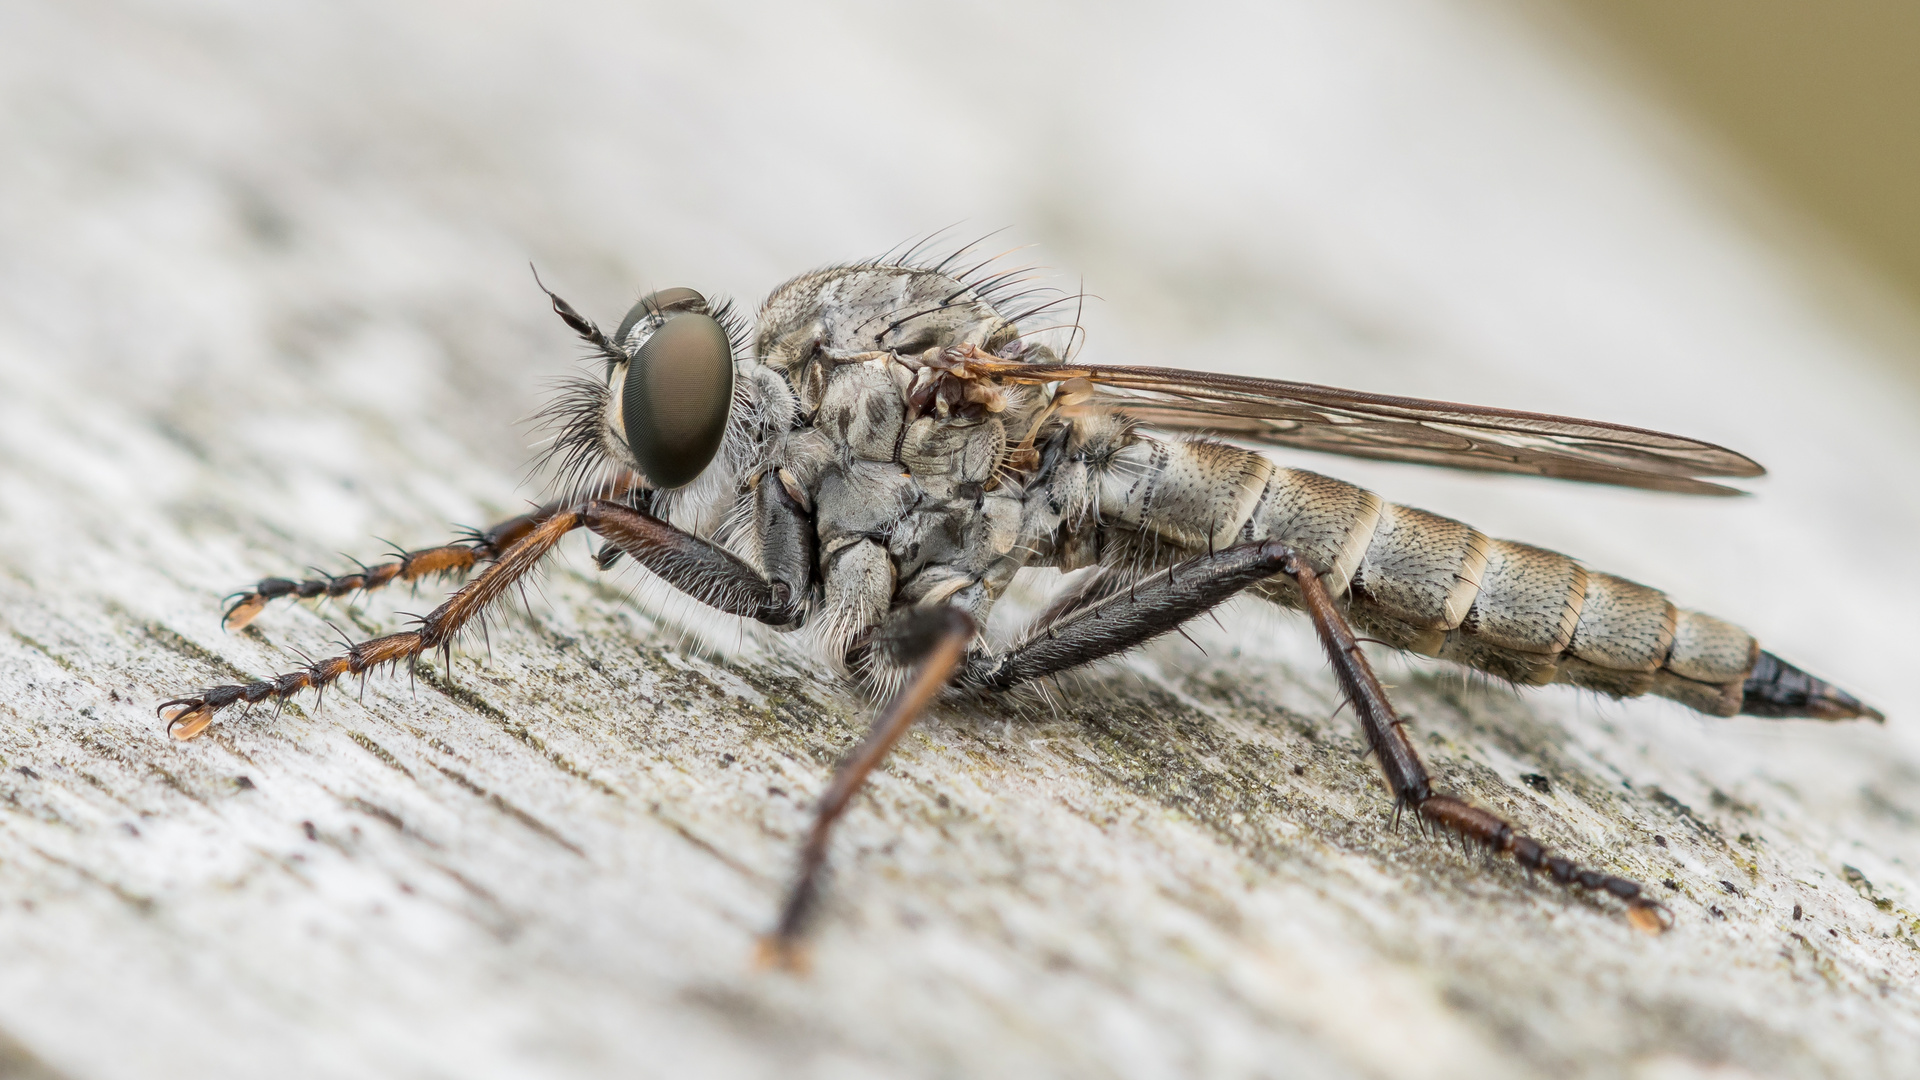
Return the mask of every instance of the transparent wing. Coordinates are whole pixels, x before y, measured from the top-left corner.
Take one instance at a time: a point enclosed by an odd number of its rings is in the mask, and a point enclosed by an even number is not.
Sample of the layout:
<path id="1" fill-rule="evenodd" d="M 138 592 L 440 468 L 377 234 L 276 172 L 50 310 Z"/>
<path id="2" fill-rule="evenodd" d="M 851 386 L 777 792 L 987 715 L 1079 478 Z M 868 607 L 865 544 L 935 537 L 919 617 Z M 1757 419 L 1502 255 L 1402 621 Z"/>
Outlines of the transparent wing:
<path id="1" fill-rule="evenodd" d="M 1759 477 L 1766 470 L 1747 457 L 1714 444 L 1650 430 L 1574 418 L 1363 392 L 1310 384 L 1163 368 L 1069 364 L 1034 364 L 970 358 L 966 368 L 997 379 L 1038 384 L 1085 378 L 1094 388 L 1084 407 L 1109 408 L 1153 428 L 1367 458 L 1531 475 L 1680 493 L 1734 495 L 1744 492 L 1699 477 Z"/>

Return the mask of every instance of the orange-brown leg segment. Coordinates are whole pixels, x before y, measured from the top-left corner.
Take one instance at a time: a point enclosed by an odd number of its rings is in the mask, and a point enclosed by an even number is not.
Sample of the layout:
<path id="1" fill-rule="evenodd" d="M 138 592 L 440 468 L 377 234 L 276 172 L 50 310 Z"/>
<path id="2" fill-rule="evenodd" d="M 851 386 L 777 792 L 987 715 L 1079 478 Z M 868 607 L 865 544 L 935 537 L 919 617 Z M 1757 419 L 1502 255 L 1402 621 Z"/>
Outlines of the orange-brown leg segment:
<path id="1" fill-rule="evenodd" d="M 1609 894 L 1625 902 L 1630 922 L 1643 930 L 1660 931 L 1672 918 L 1637 882 L 1584 868 L 1556 855 L 1497 816 L 1453 796 L 1433 792 L 1430 777 L 1403 731 L 1400 721 L 1346 621 L 1314 571 L 1295 552 L 1274 540 L 1241 544 L 1210 555 L 1199 556 L 1120 588 L 1114 582 L 1097 582 L 1049 609 L 1022 643 L 999 658 L 979 657 L 966 674 L 967 680 L 983 688 L 1004 690 L 1115 654 L 1171 630 L 1252 585 L 1282 573 L 1295 580 L 1344 691 L 1360 717 L 1366 735 L 1399 805 L 1416 812 L 1423 821 L 1450 830 L 1494 851 L 1507 854 L 1529 870 L 1543 870 L 1560 883 Z"/>
<path id="2" fill-rule="evenodd" d="M 1359 716 L 1367 738 L 1398 802 L 1430 823 L 1456 833 L 1495 852 L 1512 856 L 1523 868 L 1546 871 L 1557 883 L 1612 895 L 1627 904 L 1627 918 L 1637 928 L 1654 934 L 1671 926 L 1671 912 L 1647 895 L 1641 883 L 1586 868 L 1549 852 L 1546 847 L 1491 812 L 1450 795 L 1434 793 L 1429 777 L 1344 616 L 1340 613 L 1317 574 L 1296 556 L 1290 556 L 1282 570 L 1298 583 L 1309 614 L 1349 701 Z"/>
<path id="3" fill-rule="evenodd" d="M 381 588 L 395 582 L 417 582 L 425 578 L 462 575 L 481 563 L 496 559 L 556 513 L 562 504 L 556 501 L 445 545 L 404 552 L 385 562 L 364 566 L 355 573 L 296 581 L 283 578 L 263 578 L 252 589 L 234 596 L 222 619 L 224 629 L 239 630 L 255 619 L 271 600 L 286 597 L 301 599 L 334 598 Z"/>
<path id="4" fill-rule="evenodd" d="M 690 534 L 631 506 L 598 498 L 558 511 L 548 508 L 501 526 L 502 535 L 518 537 L 478 576 L 423 619 L 418 629 L 354 644 L 346 653 L 272 679 L 214 687 L 196 696 L 169 701 L 159 708 L 173 737 L 188 740 L 203 732 L 218 711 L 232 705 L 284 700 L 306 689 L 323 689 L 344 675 L 359 675 L 379 667 L 413 659 L 430 650 L 449 648 L 458 633 L 544 558 L 572 530 L 586 527 L 681 591 L 717 609 L 783 626 L 792 622 L 797 600 L 787 582 L 771 582 L 746 562 L 712 542 Z"/>
<path id="5" fill-rule="evenodd" d="M 241 629 L 253 621 L 272 600 L 290 596 L 295 599 L 337 598 L 381 588 L 395 582 L 414 583 L 427 578 L 464 575 L 478 565 L 500 558 L 506 551 L 577 498 L 552 501 L 532 511 L 502 521 L 447 544 L 400 553 L 388 561 L 363 566 L 355 573 L 296 581 L 278 577 L 259 580 L 251 590 L 234 595 L 223 617 L 223 627 L 229 631 Z M 605 499 L 622 500 L 634 489 L 630 478 L 620 478 L 595 492 Z"/>
<path id="6" fill-rule="evenodd" d="M 814 820 L 802 849 L 799 867 L 775 929 L 760 941 L 760 961 L 765 965 L 797 970 L 805 967 L 802 939 L 817 903 L 831 830 L 873 769 L 886 757 L 936 694 L 952 680 L 976 631 L 972 618 L 956 609 L 911 610 L 892 627 L 883 627 L 873 647 L 901 659 L 920 658 L 909 683 L 889 703 L 871 727 L 865 739 L 842 763 L 816 807 Z"/>
<path id="7" fill-rule="evenodd" d="M 284 700 L 303 690 L 324 688 L 345 675 L 359 675 L 380 667 L 414 659 L 427 651 L 449 647 L 460 630 L 485 612 L 508 588 L 539 564 L 567 534 L 587 523 L 582 508 L 553 512 L 531 526 L 480 574 L 422 620 L 418 629 L 353 644 L 345 654 L 317 661 L 304 669 L 254 683 L 216 686 L 196 696 L 169 701 L 158 709 L 174 739 L 189 740 L 204 731 L 219 710 L 234 705 Z"/>

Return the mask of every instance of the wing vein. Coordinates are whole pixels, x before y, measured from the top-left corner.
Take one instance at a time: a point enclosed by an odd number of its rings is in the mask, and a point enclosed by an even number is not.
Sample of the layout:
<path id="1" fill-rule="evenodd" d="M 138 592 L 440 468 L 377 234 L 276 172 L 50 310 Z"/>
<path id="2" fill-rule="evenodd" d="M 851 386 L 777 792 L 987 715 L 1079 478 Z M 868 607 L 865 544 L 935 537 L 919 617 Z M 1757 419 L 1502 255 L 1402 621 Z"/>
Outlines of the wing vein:
<path id="1" fill-rule="evenodd" d="M 978 375 L 1038 385 L 1082 378 L 1099 387 L 1091 400 L 1071 408 L 1111 410 L 1149 427 L 1167 431 L 1209 435 L 1272 446 L 1481 471 L 1495 471 L 1690 494 L 1735 495 L 1741 491 L 1700 477 L 1760 477 L 1766 471 L 1746 456 L 1711 443 L 1654 430 L 1578 418 L 1350 390 L 1313 384 L 1167 368 L 1071 364 L 1026 364 L 982 358 L 967 363 Z"/>

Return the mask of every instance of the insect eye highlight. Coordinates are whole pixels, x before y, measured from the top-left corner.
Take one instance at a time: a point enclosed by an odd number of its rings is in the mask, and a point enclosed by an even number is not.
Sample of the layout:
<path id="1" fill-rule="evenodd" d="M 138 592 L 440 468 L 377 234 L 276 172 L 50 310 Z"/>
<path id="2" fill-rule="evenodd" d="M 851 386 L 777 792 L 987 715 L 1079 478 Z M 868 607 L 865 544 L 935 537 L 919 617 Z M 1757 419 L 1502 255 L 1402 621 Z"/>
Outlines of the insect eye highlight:
<path id="1" fill-rule="evenodd" d="M 628 346 L 630 335 L 644 320 L 661 320 L 681 312 L 710 314 L 710 308 L 704 296 L 696 291 L 685 287 L 674 287 L 647 294 L 632 306 L 623 319 L 613 340 L 623 347 Z"/>
<path id="2" fill-rule="evenodd" d="M 658 489 L 682 487 L 697 478 L 716 456 L 724 434 L 733 396 L 734 366 L 731 343 L 725 328 L 707 312 L 705 299 L 691 289 L 668 289 L 651 295 L 635 305 L 617 341 L 624 342 L 634 323 L 657 316 L 662 322 L 632 354 L 620 391 L 622 420 L 628 445 L 645 478 Z"/>

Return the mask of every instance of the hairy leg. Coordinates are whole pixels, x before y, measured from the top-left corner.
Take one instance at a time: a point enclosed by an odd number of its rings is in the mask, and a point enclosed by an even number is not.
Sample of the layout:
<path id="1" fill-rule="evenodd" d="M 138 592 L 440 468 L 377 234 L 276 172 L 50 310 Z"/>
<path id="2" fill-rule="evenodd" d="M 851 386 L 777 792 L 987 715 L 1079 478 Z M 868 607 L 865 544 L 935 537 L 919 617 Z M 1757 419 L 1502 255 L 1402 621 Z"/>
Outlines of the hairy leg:
<path id="1" fill-rule="evenodd" d="M 1433 793 L 1429 777 L 1351 629 L 1315 572 L 1297 559 L 1286 571 L 1300 587 L 1305 605 L 1345 693 L 1361 720 L 1363 729 L 1397 801 L 1431 823 L 1453 831 L 1496 852 L 1509 855 L 1528 870 L 1545 869 L 1554 881 L 1612 895 L 1626 903 L 1629 921 L 1638 929 L 1657 934 L 1671 925 L 1671 915 L 1638 882 L 1585 868 L 1547 851 L 1546 847 L 1489 811 L 1450 795 Z"/>
<path id="2" fill-rule="evenodd" d="M 772 581 L 730 551 L 706 539 L 692 535 L 642 511 L 603 500 L 588 506 L 585 525 L 605 540 L 610 547 L 630 557 L 684 593 L 721 611 L 778 626 L 790 625 L 803 598 L 804 578 L 797 585 L 786 577 Z"/>
<path id="3" fill-rule="evenodd" d="M 531 512 L 500 522 L 485 530 L 447 544 L 399 553 L 388 561 L 364 566 L 354 573 L 295 581 L 283 578 L 262 578 L 251 590 L 234 596 L 222 619 L 223 627 L 231 631 L 243 628 L 256 618 L 271 600 L 289 596 L 297 599 L 332 598 L 377 589 L 396 581 L 415 582 L 427 577 L 463 574 L 478 564 L 496 558 L 559 510 L 559 503 L 549 503 Z"/>
<path id="4" fill-rule="evenodd" d="M 341 655 L 320 660 L 300 670 L 254 683 L 216 686 L 194 696 L 172 700 L 159 707 L 176 739 L 188 740 L 203 732 L 219 710 L 235 705 L 284 700 L 306 689 L 322 689 L 345 675 L 357 675 L 415 658 L 434 649 L 449 649 L 458 633 L 487 610 L 511 585 L 537 566 L 569 532 L 583 527 L 593 531 L 680 590 L 720 610 L 780 624 L 790 620 L 788 591 L 771 582 L 726 550 L 625 505 L 605 500 L 598 500 L 548 514 L 530 526 L 479 575 L 421 620 L 419 628 L 358 643 Z"/>
<path id="5" fill-rule="evenodd" d="M 1276 540 L 1242 543 L 1213 554 L 1197 556 L 1119 588 L 1110 581 L 1076 597 L 1084 603 L 1059 605 L 1049 610 L 1019 644 L 997 657 L 977 656 L 965 672 L 967 681 L 982 688 L 998 690 L 1090 663 L 1143 644 L 1214 608 L 1240 592 L 1281 572 L 1292 551 Z"/>
<path id="6" fill-rule="evenodd" d="M 255 704 L 269 700 L 282 701 L 305 689 L 322 689 L 346 674 L 360 675 L 374 669 L 413 659 L 436 648 L 449 648 L 455 636 L 515 582 L 538 565 L 567 534 L 584 524 L 584 514 L 577 509 L 553 513 L 529 530 L 482 573 L 421 620 L 418 629 L 367 640 L 351 646 L 346 653 L 315 662 L 304 669 L 252 683 L 215 686 L 196 696 L 169 701 L 158 707 L 174 739 L 188 740 L 202 733 L 219 710 L 237 704 Z"/>
<path id="7" fill-rule="evenodd" d="M 1160 635 L 1274 573 L 1284 573 L 1296 582 L 1341 686 L 1360 718 L 1367 738 L 1397 802 L 1427 821 L 1513 858 L 1528 870 L 1544 870 L 1558 882 L 1608 894 L 1624 902 L 1634 927 L 1657 933 L 1670 925 L 1671 915 L 1637 882 L 1585 868 L 1555 854 L 1492 813 L 1453 796 L 1434 792 L 1427 772 L 1345 618 L 1314 571 L 1296 553 L 1274 541 L 1237 545 L 1215 555 L 1196 557 L 1146 578 L 1127 590 L 1111 590 L 1083 606 L 1054 612 L 1022 643 L 999 658 L 981 658 L 969 667 L 968 680 L 990 689 L 1003 689 L 1112 655 Z"/>
<path id="8" fill-rule="evenodd" d="M 557 500 L 442 545 L 399 553 L 387 561 L 363 566 L 355 573 L 299 580 L 274 577 L 260 580 L 250 590 L 234 595 L 222 619 L 224 629 L 237 631 L 252 622 L 272 600 L 284 597 L 299 599 L 336 598 L 384 587 L 394 582 L 414 583 L 426 578 L 463 575 L 478 565 L 500 558 L 507 550 L 568 505 L 577 505 L 579 499 Z M 624 499 L 632 489 L 631 481 L 623 480 L 600 492 L 605 499 Z"/>
<path id="9" fill-rule="evenodd" d="M 879 627 L 870 647 L 891 662 L 902 665 L 919 661 L 910 680 L 877 717 L 864 740 L 842 763 L 816 807 L 815 818 L 801 852 L 799 868 L 774 931 L 761 940 L 760 957 L 762 964 L 790 969 L 805 967 L 801 941 L 816 906 L 831 830 L 874 768 L 883 760 L 925 708 L 928 702 L 952 680 L 974 635 L 975 623 L 967 614 L 952 608 L 906 609 Z"/>

